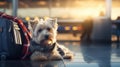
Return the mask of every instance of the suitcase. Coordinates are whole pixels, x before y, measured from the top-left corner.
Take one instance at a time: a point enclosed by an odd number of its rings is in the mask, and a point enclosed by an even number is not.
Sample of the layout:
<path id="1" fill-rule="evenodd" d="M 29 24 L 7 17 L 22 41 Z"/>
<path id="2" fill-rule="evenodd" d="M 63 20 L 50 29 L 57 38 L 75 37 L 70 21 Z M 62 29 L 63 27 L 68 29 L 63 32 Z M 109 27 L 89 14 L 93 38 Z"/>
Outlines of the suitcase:
<path id="1" fill-rule="evenodd" d="M 22 51 L 22 46 L 23 48 L 22 41 L 21 34 L 22 36 L 20 29 L 18 25 L 12 21 L 8 20 L 9 19 L 1 18 L 0 16 L 0 60 L 15 59 L 20 59 Z"/>

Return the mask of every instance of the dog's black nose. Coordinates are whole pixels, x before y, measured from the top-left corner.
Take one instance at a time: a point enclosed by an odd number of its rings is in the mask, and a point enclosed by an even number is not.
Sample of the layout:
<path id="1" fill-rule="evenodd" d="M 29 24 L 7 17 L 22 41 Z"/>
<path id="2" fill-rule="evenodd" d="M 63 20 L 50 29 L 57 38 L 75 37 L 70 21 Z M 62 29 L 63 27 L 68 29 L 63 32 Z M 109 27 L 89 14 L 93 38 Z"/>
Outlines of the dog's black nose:
<path id="1" fill-rule="evenodd" d="M 49 39 L 49 35 L 45 35 L 45 39 Z"/>

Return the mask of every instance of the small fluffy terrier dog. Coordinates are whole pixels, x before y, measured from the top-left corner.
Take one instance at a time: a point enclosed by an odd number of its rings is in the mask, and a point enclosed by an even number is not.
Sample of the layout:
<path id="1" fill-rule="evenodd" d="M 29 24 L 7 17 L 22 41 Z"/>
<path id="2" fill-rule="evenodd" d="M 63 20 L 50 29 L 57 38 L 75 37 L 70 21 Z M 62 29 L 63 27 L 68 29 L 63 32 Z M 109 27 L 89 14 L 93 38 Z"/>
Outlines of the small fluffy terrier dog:
<path id="1" fill-rule="evenodd" d="M 31 43 L 30 49 L 32 52 L 31 56 L 30 57 L 31 60 L 53 60 L 68 59 L 72 59 L 73 55 L 73 54 L 69 49 L 62 45 L 58 44 L 56 39 L 57 33 L 58 24 L 57 23 L 57 19 L 49 18 L 45 20 L 41 19 L 40 20 L 38 19 L 35 21 L 38 22 L 34 28 L 33 33 L 33 35 Z"/>

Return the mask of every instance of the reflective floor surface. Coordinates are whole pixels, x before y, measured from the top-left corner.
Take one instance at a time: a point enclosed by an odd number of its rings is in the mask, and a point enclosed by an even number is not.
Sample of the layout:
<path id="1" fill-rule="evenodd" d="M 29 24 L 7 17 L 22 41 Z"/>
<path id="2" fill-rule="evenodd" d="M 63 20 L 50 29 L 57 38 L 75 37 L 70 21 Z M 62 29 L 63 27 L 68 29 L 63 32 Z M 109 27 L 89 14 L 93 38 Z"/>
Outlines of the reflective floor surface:
<path id="1" fill-rule="evenodd" d="M 59 42 L 59 44 L 65 45 L 67 47 L 71 50 L 72 50 L 74 54 L 74 58 L 72 60 L 56 61 L 45 61 L 47 62 L 38 61 L 34 62 L 36 61 L 23 60 L 25 61 L 11 61 L 13 60 L 7 61 L 1 61 L 0 63 L 0 67 L 120 67 L 120 43 L 91 43 L 83 42 L 85 43 L 77 42 Z"/>

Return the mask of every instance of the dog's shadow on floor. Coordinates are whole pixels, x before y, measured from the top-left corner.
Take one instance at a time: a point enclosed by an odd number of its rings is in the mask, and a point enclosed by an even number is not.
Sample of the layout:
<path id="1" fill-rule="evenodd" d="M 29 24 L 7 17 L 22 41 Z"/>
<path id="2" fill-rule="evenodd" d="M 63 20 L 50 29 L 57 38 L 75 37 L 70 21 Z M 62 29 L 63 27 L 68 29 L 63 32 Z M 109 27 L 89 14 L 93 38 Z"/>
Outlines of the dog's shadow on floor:
<path id="1" fill-rule="evenodd" d="M 23 67 L 64 67 L 65 63 L 64 65 L 63 61 L 29 61 L 27 62 L 25 61 L 20 62 L 22 63 Z"/>

